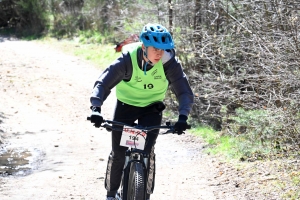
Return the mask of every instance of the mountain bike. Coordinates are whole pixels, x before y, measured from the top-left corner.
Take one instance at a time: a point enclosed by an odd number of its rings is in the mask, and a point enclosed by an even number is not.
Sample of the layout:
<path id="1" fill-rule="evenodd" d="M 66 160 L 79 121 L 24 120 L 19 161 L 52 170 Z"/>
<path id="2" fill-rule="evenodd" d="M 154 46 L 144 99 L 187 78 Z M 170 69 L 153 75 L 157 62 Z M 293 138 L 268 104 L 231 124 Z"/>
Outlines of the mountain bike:
<path id="1" fill-rule="evenodd" d="M 123 170 L 121 183 L 120 188 L 117 193 L 115 198 L 118 200 L 146 200 L 147 192 L 147 168 L 148 164 L 149 154 L 144 151 L 144 147 L 147 134 L 157 134 L 157 133 L 148 132 L 157 129 L 166 129 L 166 131 L 158 134 L 163 134 L 176 133 L 174 126 L 170 122 L 166 122 L 166 126 L 154 126 L 144 127 L 140 125 L 131 125 L 116 121 L 104 120 L 104 123 L 102 123 L 101 127 L 105 127 L 107 131 L 117 130 L 115 131 L 122 131 L 122 136 L 120 144 L 122 146 L 127 146 L 128 148 L 125 154 L 125 162 Z M 188 125 L 187 129 L 190 129 L 192 127 Z M 87 120 L 90 120 L 89 116 Z"/>

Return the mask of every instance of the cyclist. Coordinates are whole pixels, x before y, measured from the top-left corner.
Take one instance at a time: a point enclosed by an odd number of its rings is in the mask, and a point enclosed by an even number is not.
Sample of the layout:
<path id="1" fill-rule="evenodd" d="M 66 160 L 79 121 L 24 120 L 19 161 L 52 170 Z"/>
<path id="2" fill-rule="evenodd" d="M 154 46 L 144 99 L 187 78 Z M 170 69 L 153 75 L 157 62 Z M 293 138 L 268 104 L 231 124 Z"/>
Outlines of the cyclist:
<path id="1" fill-rule="evenodd" d="M 163 101 L 169 85 L 178 99 L 179 105 L 178 111 L 179 115 L 178 120 L 175 124 L 175 130 L 181 135 L 186 129 L 188 116 L 192 107 L 194 96 L 180 62 L 175 56 L 174 43 L 171 35 L 165 27 L 159 24 L 147 24 L 143 28 L 140 34 L 140 43 L 131 46 L 128 51 L 123 52 L 121 56 L 106 69 L 102 73 L 95 83 L 90 100 L 92 113 L 91 120 L 95 127 L 99 127 L 103 121 L 101 113 L 101 107 L 112 89 L 116 86 L 116 92 L 117 100 L 113 120 L 129 124 L 136 122 L 143 126 L 151 126 L 160 125 L 162 121 L 162 112 L 165 108 Z M 112 131 L 112 149 L 108 161 L 105 182 L 105 187 L 107 191 L 107 200 L 113 200 L 120 185 L 127 147 L 120 146 L 121 135 L 121 131 Z M 150 199 L 150 194 L 153 194 L 155 174 L 155 159 L 154 146 L 157 138 L 157 134 L 148 134 L 145 146 L 145 151 L 149 153 L 148 171 L 147 194 L 147 199 Z M 153 131 L 158 133 L 159 130 Z"/>

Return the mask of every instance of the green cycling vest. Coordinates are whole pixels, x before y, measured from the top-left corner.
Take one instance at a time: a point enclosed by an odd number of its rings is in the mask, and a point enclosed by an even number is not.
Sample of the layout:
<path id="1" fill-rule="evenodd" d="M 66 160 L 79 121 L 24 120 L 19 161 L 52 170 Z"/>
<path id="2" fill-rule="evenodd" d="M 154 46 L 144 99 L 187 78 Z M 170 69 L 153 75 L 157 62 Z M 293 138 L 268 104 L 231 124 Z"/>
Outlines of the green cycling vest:
<path id="1" fill-rule="evenodd" d="M 164 100 L 165 96 L 168 86 L 168 82 L 165 75 L 163 65 L 161 60 L 157 63 L 149 70 L 144 75 L 144 71 L 138 66 L 137 59 L 137 50 L 141 47 L 141 43 L 137 43 L 134 49 L 132 45 L 129 46 L 128 51 L 130 55 L 132 62 L 132 67 L 133 67 L 131 80 L 127 82 L 126 81 L 122 81 L 116 85 L 116 95 L 118 100 L 127 104 L 139 107 L 144 107 L 155 102 L 162 101 Z"/>

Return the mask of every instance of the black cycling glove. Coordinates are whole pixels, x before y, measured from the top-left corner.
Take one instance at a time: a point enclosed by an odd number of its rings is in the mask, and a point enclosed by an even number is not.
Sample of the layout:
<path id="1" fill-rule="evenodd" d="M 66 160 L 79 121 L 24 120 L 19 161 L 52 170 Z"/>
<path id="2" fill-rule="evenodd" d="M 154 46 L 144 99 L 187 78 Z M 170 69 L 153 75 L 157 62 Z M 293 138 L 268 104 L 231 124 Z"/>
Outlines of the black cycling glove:
<path id="1" fill-rule="evenodd" d="M 179 115 L 178 121 L 176 122 L 174 126 L 175 130 L 175 134 L 176 133 L 179 135 L 183 134 L 184 132 L 187 128 L 187 124 L 186 120 L 187 122 L 188 117 L 184 115 Z"/>
<path id="2" fill-rule="evenodd" d="M 92 106 L 91 108 L 92 112 L 90 118 L 91 123 L 94 123 L 94 126 L 98 128 L 100 127 L 103 121 L 103 118 L 101 114 L 101 108 L 99 107 Z"/>

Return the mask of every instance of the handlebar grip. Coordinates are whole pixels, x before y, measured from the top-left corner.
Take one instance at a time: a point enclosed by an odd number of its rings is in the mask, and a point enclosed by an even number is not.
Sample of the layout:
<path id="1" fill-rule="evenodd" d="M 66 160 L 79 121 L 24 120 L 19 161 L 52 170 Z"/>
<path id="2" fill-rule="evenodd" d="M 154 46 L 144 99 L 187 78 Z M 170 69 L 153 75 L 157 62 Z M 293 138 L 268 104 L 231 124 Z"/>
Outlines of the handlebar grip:
<path id="1" fill-rule="evenodd" d="M 89 122 L 91 119 L 91 117 L 88 116 L 87 119 Z"/>

